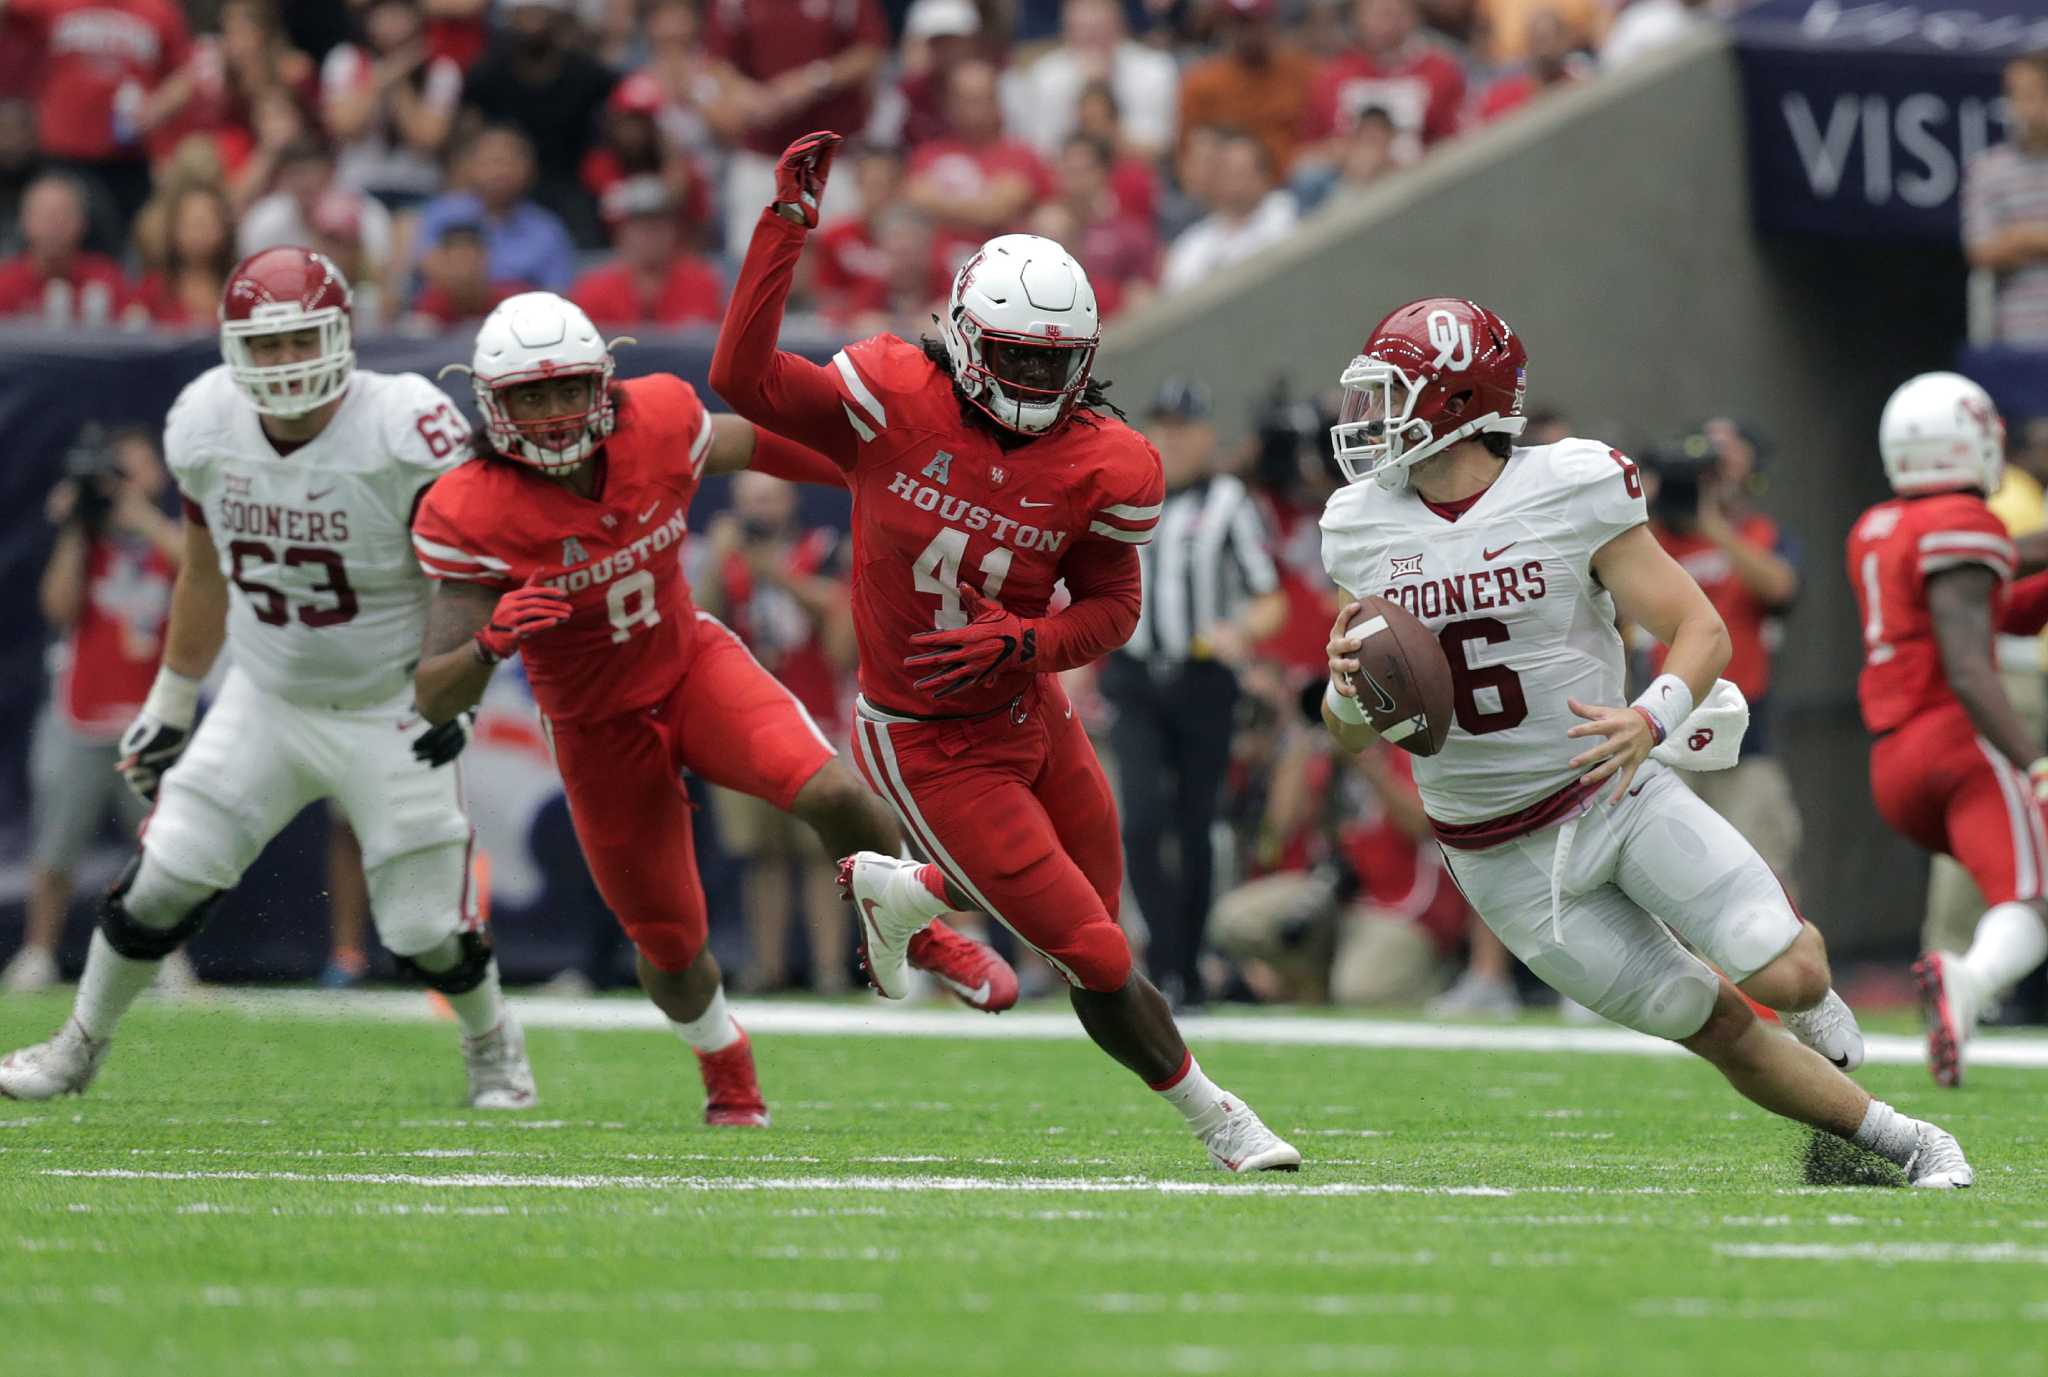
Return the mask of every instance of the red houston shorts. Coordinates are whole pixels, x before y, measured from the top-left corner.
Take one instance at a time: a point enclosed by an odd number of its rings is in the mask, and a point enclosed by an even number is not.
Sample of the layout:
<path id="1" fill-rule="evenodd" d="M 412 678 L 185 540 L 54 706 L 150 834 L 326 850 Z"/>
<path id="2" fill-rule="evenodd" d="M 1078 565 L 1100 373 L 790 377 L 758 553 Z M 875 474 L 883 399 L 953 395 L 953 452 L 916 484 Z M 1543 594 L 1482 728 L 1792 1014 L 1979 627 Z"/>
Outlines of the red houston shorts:
<path id="1" fill-rule="evenodd" d="M 1927 849 L 1952 855 L 1973 877 L 1988 905 L 2039 898 L 2048 886 L 2048 830 L 2027 776 L 1976 733 L 1965 712 L 1958 706 L 1919 715 L 1874 743 L 1871 756 L 1871 788 L 1880 815 L 1897 831 Z"/>

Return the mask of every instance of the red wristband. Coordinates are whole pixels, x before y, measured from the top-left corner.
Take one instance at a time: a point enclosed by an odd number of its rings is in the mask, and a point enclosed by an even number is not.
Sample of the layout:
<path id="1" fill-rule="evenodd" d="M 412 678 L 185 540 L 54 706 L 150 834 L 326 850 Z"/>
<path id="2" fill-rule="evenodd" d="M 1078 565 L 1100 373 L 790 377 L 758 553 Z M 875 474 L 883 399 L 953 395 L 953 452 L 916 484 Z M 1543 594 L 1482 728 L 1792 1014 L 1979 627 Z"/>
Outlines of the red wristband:
<path id="1" fill-rule="evenodd" d="M 1653 746 L 1662 744 L 1666 737 L 1666 732 L 1662 724 L 1655 715 L 1645 708 L 1635 705 L 1632 710 L 1638 713 L 1649 726 L 1653 739 Z"/>

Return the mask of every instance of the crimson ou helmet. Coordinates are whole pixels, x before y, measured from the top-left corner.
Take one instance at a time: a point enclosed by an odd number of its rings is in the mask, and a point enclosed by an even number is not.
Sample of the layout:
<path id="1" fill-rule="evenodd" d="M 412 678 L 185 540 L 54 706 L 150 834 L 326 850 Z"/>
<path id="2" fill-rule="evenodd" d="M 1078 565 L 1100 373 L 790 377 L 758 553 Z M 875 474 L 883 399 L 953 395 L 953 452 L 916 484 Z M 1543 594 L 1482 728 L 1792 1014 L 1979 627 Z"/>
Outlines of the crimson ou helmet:
<path id="1" fill-rule="evenodd" d="M 235 380 L 260 413 L 282 417 L 303 416 L 342 395 L 355 364 L 350 321 L 351 289 L 340 269 L 321 253 L 300 247 L 282 246 L 259 251 L 241 261 L 228 276 L 219 311 L 222 356 Z M 250 345 L 253 339 L 303 331 L 318 332 L 313 354 L 288 361 L 258 363 Z"/>
<path id="2" fill-rule="evenodd" d="M 1383 318 L 1340 378 L 1343 396 L 1338 422 L 1330 429 L 1335 455 L 1348 483 L 1371 477 L 1385 489 L 1400 488 L 1410 467 L 1464 438 L 1490 432 L 1519 435 L 1524 428 L 1526 349 L 1506 322 L 1493 312 L 1468 299 L 1437 297 L 1406 303 Z"/>

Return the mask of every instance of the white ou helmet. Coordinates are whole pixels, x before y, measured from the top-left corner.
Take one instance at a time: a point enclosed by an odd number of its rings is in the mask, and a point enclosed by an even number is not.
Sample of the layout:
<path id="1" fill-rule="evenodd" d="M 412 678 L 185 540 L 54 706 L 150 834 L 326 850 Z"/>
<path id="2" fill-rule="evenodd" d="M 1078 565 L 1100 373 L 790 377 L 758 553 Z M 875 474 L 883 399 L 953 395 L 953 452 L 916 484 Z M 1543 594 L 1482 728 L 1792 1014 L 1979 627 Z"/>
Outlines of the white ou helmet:
<path id="1" fill-rule="evenodd" d="M 1903 495 L 1958 488 L 1979 489 L 1989 494 L 1999 487 L 2004 457 L 2004 425 L 1988 392 L 1970 379 L 1952 372 L 1930 372 L 1910 379 L 1894 392 L 1884 408 L 1880 423 L 1879 444 L 1886 475 L 1894 492 Z"/>
<path id="2" fill-rule="evenodd" d="M 611 350 L 581 307 L 553 293 L 538 291 L 513 295 L 498 305 L 479 327 L 469 372 L 488 441 L 498 453 L 548 472 L 562 472 L 581 466 L 613 431 L 616 416 L 611 391 L 615 365 Z M 501 392 L 519 383 L 584 375 L 596 379 L 589 404 L 581 411 L 515 421 Z"/>
<path id="3" fill-rule="evenodd" d="M 279 246 L 248 256 L 232 270 L 223 291 L 219 314 L 221 353 L 235 381 L 260 413 L 286 418 L 302 416 L 338 398 L 346 388 L 355 363 L 350 322 L 351 290 L 339 268 L 322 254 L 301 247 Z M 258 365 L 249 345 L 253 338 L 317 330 L 317 351 L 305 359 Z"/>
<path id="4" fill-rule="evenodd" d="M 1053 430 L 1066 419 L 1087 386 L 1101 332 L 1095 296 L 1081 265 L 1054 240 L 1027 234 L 1008 234 L 987 241 L 956 274 L 940 326 L 956 385 L 976 405 L 1004 428 L 1033 435 Z"/>

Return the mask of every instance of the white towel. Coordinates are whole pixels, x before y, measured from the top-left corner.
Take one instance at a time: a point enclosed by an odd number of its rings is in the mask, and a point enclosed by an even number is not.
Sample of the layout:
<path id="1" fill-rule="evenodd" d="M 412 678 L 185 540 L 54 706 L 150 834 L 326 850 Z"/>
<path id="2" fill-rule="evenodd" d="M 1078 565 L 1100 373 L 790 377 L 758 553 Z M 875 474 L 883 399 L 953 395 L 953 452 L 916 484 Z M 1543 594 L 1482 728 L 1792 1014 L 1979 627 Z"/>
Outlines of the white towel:
<path id="1" fill-rule="evenodd" d="M 1651 752 L 1651 757 L 1673 768 L 1694 771 L 1710 771 L 1730 768 L 1738 763 L 1740 746 L 1750 720 L 1749 706 L 1742 692 L 1730 681 L 1718 679 L 1704 701 Z"/>

